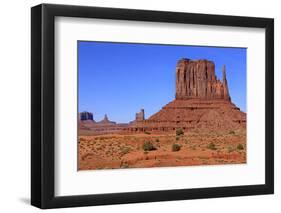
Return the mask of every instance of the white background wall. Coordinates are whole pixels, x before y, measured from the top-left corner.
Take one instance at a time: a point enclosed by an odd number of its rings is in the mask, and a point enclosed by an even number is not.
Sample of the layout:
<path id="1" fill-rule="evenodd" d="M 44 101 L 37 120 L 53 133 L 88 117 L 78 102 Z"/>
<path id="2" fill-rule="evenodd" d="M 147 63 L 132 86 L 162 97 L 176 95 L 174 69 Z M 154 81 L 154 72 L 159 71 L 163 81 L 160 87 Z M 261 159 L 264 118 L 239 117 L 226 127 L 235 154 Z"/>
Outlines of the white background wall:
<path id="1" fill-rule="evenodd" d="M 1 168 L 0 183 L 0 212 L 38 212 L 39 210 L 29 205 L 30 189 L 30 7 L 43 2 L 35 0 L 23 1 L 1 1 L 0 20 L 1 24 L 0 41 L 0 93 L 1 97 L 0 112 L 0 164 Z M 100 0 L 55 0 L 51 1 L 45 0 L 44 3 L 75 4 L 94 6 L 117 7 L 141 9 L 160 10 L 217 14 L 269 17 L 275 18 L 275 116 L 275 195 L 255 196 L 230 198 L 208 199 L 195 200 L 122 205 L 51 210 L 51 212 L 113 212 L 169 212 L 173 211 L 182 212 L 242 212 L 277 212 L 281 207 L 281 171 L 280 164 L 281 160 L 280 129 L 281 125 L 280 115 L 281 109 L 280 88 L 281 75 L 278 71 L 281 67 L 279 59 L 281 52 L 280 40 L 281 36 L 281 17 L 279 1 L 268 0 L 264 1 L 253 1 L 237 0 L 233 1 L 217 0 L 195 0 L 191 1 L 185 0 L 121 0 L 117 1 L 111 0 L 104 1 Z"/>

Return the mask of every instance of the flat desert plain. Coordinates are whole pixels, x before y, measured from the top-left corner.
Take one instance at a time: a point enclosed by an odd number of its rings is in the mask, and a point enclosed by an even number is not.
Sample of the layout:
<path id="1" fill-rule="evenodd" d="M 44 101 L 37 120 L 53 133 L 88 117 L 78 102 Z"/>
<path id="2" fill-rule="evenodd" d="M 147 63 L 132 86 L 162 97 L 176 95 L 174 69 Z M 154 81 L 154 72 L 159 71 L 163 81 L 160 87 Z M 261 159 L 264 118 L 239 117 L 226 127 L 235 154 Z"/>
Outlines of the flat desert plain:
<path id="1" fill-rule="evenodd" d="M 133 168 L 164 167 L 206 165 L 229 164 L 237 164 L 246 163 L 246 130 L 238 130 L 236 131 L 231 131 L 225 134 L 214 133 L 210 134 L 188 133 L 181 134 L 171 133 L 162 134 L 148 133 L 128 134 L 124 135 L 120 134 L 90 135 L 80 135 L 78 146 L 78 170 L 108 169 Z"/>

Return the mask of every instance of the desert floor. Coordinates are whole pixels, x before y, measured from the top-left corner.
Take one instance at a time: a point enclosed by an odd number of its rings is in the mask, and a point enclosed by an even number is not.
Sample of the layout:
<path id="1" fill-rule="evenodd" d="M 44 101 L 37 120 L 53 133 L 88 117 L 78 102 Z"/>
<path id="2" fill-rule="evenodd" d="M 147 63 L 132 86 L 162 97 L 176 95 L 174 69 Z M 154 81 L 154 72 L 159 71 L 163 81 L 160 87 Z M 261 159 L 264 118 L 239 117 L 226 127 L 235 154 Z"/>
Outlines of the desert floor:
<path id="1" fill-rule="evenodd" d="M 135 134 L 129 135 L 113 134 L 94 136 L 79 136 L 78 151 L 78 170 L 106 169 L 129 168 L 163 167 L 180 166 L 205 165 L 230 164 L 237 164 L 246 163 L 246 131 L 231 131 L 226 134 L 205 134 L 189 133 L 178 136 L 174 133 L 168 134 Z"/>

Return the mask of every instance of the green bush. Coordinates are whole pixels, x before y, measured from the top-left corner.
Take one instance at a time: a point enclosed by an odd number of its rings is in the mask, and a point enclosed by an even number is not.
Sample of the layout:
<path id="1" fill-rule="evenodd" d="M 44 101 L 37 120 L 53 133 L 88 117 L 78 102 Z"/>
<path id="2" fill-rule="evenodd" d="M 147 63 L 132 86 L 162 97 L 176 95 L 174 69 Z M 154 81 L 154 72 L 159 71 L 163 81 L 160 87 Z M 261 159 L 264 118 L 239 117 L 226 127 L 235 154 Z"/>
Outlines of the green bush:
<path id="1" fill-rule="evenodd" d="M 144 133 L 150 135 L 152 133 L 145 131 L 144 132 Z"/>
<path id="2" fill-rule="evenodd" d="M 214 143 L 213 144 L 212 142 L 208 144 L 207 148 L 212 150 L 216 150 L 217 149 Z"/>
<path id="3" fill-rule="evenodd" d="M 236 149 L 232 147 L 228 147 L 228 153 L 230 153 L 234 151 Z"/>
<path id="4" fill-rule="evenodd" d="M 149 151 L 156 150 L 156 148 L 150 141 L 146 141 L 145 143 L 144 141 L 143 148 L 144 151 Z"/>
<path id="5" fill-rule="evenodd" d="M 172 146 L 172 150 L 173 152 L 178 151 L 181 149 L 181 145 L 179 144 L 174 143 Z"/>
<path id="6" fill-rule="evenodd" d="M 156 141 L 157 142 L 161 141 L 157 138 Z"/>
<path id="7" fill-rule="evenodd" d="M 245 147 L 241 144 L 238 144 L 237 147 L 238 150 L 243 150 L 244 148 Z"/>
<path id="8" fill-rule="evenodd" d="M 176 135 L 179 136 L 184 135 L 184 132 L 182 128 L 180 128 L 176 130 Z"/>
<path id="9" fill-rule="evenodd" d="M 176 141 L 177 141 L 181 138 L 179 136 L 176 136 Z"/>
<path id="10" fill-rule="evenodd" d="M 230 132 L 229 130 L 229 134 L 235 134 L 235 131 L 231 130 Z"/>

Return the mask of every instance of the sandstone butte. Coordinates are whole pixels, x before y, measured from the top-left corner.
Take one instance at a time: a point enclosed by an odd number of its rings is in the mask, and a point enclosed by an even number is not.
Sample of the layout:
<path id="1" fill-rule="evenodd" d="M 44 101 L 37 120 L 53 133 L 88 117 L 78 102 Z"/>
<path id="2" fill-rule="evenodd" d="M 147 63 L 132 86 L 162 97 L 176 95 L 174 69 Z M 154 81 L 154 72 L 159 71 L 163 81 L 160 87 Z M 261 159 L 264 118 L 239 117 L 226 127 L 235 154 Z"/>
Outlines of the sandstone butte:
<path id="1" fill-rule="evenodd" d="M 206 132 L 214 131 L 218 132 L 222 132 L 246 128 L 246 114 L 239 109 L 235 104 L 231 102 L 226 75 L 226 69 L 224 65 L 223 70 L 223 78 L 221 82 L 215 75 L 215 66 L 212 61 L 204 60 L 192 60 L 184 58 L 177 62 L 176 69 L 176 90 L 175 99 L 163 107 L 161 110 L 145 120 L 134 122 L 131 126 L 131 131 L 171 131 L 180 128 L 184 129 L 185 131 Z"/>
<path id="2" fill-rule="evenodd" d="M 136 114 L 136 120 L 127 124 L 123 124 L 109 123 L 112 125 L 107 125 L 109 121 L 107 117 L 101 122 L 93 122 L 89 125 L 86 121 L 78 126 L 85 128 L 96 133 L 107 133 L 119 131 L 126 132 L 170 132 L 175 130 L 181 128 L 185 131 L 198 132 L 225 132 L 235 130 L 242 130 L 246 128 L 246 114 L 239 109 L 235 104 L 231 102 L 231 98 L 229 92 L 225 65 L 222 70 L 223 74 L 222 81 L 218 79 L 215 74 L 215 66 L 213 62 L 208 60 L 192 60 L 185 58 L 178 60 L 176 67 L 176 86 L 175 99 L 166 105 L 159 111 L 147 119 L 144 118 L 144 109 Z"/>

